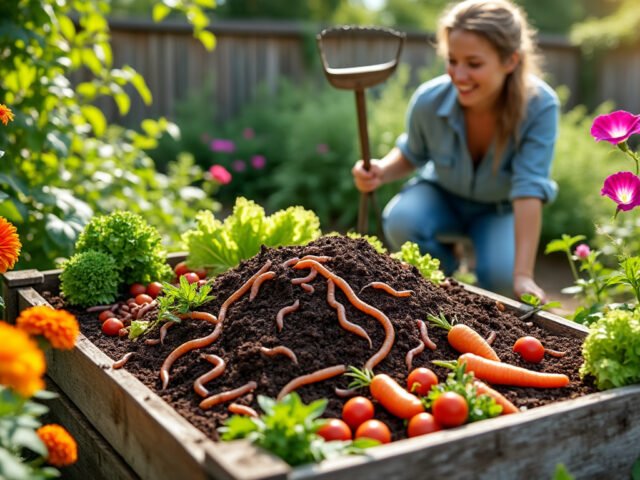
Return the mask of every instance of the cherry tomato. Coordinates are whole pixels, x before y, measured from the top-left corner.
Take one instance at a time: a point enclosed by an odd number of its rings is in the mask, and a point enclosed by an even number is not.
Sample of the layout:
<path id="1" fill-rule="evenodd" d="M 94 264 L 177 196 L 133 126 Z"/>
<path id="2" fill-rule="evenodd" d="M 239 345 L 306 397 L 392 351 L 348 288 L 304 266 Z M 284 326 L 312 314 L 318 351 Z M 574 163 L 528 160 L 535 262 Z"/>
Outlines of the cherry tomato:
<path id="1" fill-rule="evenodd" d="M 464 424 L 468 417 L 468 405 L 464 397 L 457 393 L 453 392 L 444 392 L 435 400 L 432 407 L 432 411 L 435 421 L 439 424 L 445 427 L 456 427 Z"/>
<path id="2" fill-rule="evenodd" d="M 327 441 L 338 440 L 346 441 L 352 439 L 352 434 L 350 429 L 347 424 L 343 421 L 336 418 L 332 418 L 328 419 L 327 423 L 321 427 L 317 432 L 318 435 L 322 437 Z"/>
<path id="3" fill-rule="evenodd" d="M 526 361 L 532 363 L 537 363 L 541 362 L 544 356 L 545 350 L 541 342 L 537 338 L 530 336 L 526 336 L 518 339 L 514 344 L 513 351 L 517 353 Z"/>
<path id="4" fill-rule="evenodd" d="M 150 296 L 150 297 L 155 298 L 162 292 L 163 287 L 161 283 L 159 282 L 152 282 L 147 285 L 145 293 Z"/>
<path id="5" fill-rule="evenodd" d="M 183 275 L 190 272 L 190 270 L 185 261 L 184 261 L 177 263 L 174 268 L 174 272 L 176 276 L 178 278 Z"/>
<path id="6" fill-rule="evenodd" d="M 391 442 L 391 432 L 386 424 L 376 419 L 370 419 L 361 424 L 356 431 L 355 439 L 364 437 L 377 440 L 384 444 Z"/>
<path id="7" fill-rule="evenodd" d="M 409 438 L 430 433 L 441 430 L 441 426 L 436 421 L 432 414 L 425 411 L 414 416 L 409 420 L 407 432 Z"/>
<path id="8" fill-rule="evenodd" d="M 100 313 L 98 317 L 100 322 L 102 323 L 108 319 L 109 318 L 115 317 L 115 314 L 110 310 L 105 310 Z"/>
<path id="9" fill-rule="evenodd" d="M 122 321 L 116 318 L 108 318 L 102 325 L 102 331 L 105 335 L 112 336 L 118 336 L 120 329 L 124 328 L 124 325 Z"/>
<path id="10" fill-rule="evenodd" d="M 146 292 L 146 288 L 143 284 L 139 283 L 133 283 L 129 288 L 129 292 L 132 297 L 134 297 L 140 294 L 142 294 Z"/>
<path id="11" fill-rule="evenodd" d="M 342 411 L 342 418 L 352 429 L 356 429 L 365 421 L 373 418 L 374 414 L 374 404 L 368 399 L 361 396 L 357 396 L 348 400 L 344 405 Z"/>
<path id="12" fill-rule="evenodd" d="M 438 379 L 436 375 L 431 369 L 420 367 L 411 371 L 407 379 L 407 390 L 417 395 L 426 396 L 430 390 L 432 385 L 438 385 Z"/>
<path id="13" fill-rule="evenodd" d="M 196 273 L 192 272 L 189 272 L 182 275 L 190 284 L 198 282 L 200 279 L 198 275 Z"/>
<path id="14" fill-rule="evenodd" d="M 140 294 L 135 297 L 135 302 L 139 305 L 150 303 L 154 300 L 153 299 L 152 297 L 144 293 Z"/>
<path id="15" fill-rule="evenodd" d="M 207 277 L 207 273 L 206 269 L 198 269 L 200 270 L 195 270 L 194 273 L 196 273 L 200 279 L 204 279 Z"/>

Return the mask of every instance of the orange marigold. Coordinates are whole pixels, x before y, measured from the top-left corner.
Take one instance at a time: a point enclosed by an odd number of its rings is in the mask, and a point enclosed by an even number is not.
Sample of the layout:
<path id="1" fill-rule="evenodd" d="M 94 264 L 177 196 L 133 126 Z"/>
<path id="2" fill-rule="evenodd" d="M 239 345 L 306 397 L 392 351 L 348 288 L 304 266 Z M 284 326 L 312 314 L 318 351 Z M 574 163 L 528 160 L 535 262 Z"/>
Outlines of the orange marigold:
<path id="1" fill-rule="evenodd" d="M 39 428 L 36 432 L 38 436 L 46 446 L 48 451 L 47 463 L 57 467 L 62 467 L 73 464 L 77 461 L 77 443 L 64 427 L 56 424 L 49 424 Z"/>
<path id="2" fill-rule="evenodd" d="M 57 310 L 45 305 L 38 305 L 22 311 L 16 321 L 16 325 L 24 331 L 32 335 L 40 335 L 46 338 L 50 343 L 53 348 L 64 350 L 72 349 L 74 346 L 79 333 L 79 326 L 76 317 L 70 313 L 64 310 Z"/>
<path id="3" fill-rule="evenodd" d="M 46 366 L 44 354 L 38 347 L 35 341 L 29 337 L 27 333 L 7 323 L 0 321 L 0 384 L 8 387 L 24 397 L 31 397 L 35 392 L 44 388 L 43 376 L 45 372 Z"/>
<path id="4" fill-rule="evenodd" d="M 14 119 L 14 115 L 11 109 L 5 105 L 4 104 L 0 104 L 0 120 L 5 126 L 9 123 L 8 122 L 13 120 Z"/>
<path id="5" fill-rule="evenodd" d="M 22 246 L 15 226 L 9 222 L 3 217 L 0 216 L 0 273 L 3 273 L 12 268 L 15 264 L 19 256 L 21 247 Z"/>

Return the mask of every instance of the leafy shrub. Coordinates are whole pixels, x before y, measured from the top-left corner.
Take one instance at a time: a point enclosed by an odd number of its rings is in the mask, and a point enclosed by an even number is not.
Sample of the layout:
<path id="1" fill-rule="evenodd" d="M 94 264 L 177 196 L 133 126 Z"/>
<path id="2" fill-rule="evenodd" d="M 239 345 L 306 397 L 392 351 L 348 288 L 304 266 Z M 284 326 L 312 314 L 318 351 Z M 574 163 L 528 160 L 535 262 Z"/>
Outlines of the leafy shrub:
<path id="1" fill-rule="evenodd" d="M 438 259 L 432 258 L 429 254 L 421 255 L 419 249 L 418 245 L 412 242 L 406 242 L 401 246 L 401 250 L 391 255 L 391 257 L 417 267 L 423 277 L 438 285 L 444 278 L 443 271 L 439 270 L 440 262 Z"/>
<path id="2" fill-rule="evenodd" d="M 166 253 L 161 244 L 161 239 L 158 231 L 138 215 L 130 212 L 117 211 L 112 214 L 94 217 L 87 225 L 76 243 L 76 251 L 80 253 L 90 250 L 94 250 L 106 253 L 113 257 L 120 272 L 120 283 L 129 284 L 169 279 L 172 274 L 171 268 L 166 264 Z"/>
<path id="3" fill-rule="evenodd" d="M 89 250 L 76 254 L 63 264 L 63 270 L 60 276 L 60 290 L 71 305 L 88 306 L 103 304 L 108 304 L 114 301 L 117 295 L 120 281 L 120 275 L 118 267 L 113 257 L 106 253 L 93 250 Z"/>

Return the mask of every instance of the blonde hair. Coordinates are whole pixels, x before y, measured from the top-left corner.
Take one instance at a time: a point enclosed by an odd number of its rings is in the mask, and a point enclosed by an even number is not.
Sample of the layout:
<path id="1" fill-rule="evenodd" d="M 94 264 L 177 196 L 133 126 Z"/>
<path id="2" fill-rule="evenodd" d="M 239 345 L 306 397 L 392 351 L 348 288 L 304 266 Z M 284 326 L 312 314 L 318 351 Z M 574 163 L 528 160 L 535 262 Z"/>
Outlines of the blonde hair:
<path id="1" fill-rule="evenodd" d="M 518 143 L 518 128 L 525 115 L 528 98 L 531 94 L 530 75 L 540 73 L 538 57 L 533 39 L 535 32 L 529 25 L 525 14 L 519 7 L 507 0 L 467 0 L 450 6 L 440 18 L 437 35 L 439 53 L 447 58 L 448 37 L 451 31 L 460 30 L 473 33 L 488 40 L 500 57 L 501 61 L 506 62 L 516 51 L 519 55 L 519 61 L 514 70 L 507 75 L 501 95 L 498 100 L 498 111 L 496 147 L 496 158 L 498 158 L 511 137 Z"/>

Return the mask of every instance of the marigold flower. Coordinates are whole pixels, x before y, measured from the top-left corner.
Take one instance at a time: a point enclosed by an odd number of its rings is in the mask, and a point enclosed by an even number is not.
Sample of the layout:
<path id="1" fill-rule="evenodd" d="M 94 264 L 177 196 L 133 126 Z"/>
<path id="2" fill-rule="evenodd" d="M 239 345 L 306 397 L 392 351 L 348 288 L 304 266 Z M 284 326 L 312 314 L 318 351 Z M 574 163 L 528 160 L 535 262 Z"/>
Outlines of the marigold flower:
<path id="1" fill-rule="evenodd" d="M 16 321 L 17 327 L 32 335 L 41 335 L 47 339 L 53 348 L 64 350 L 72 349 L 75 345 L 79 332 L 79 327 L 78 322 L 74 315 L 64 310 L 57 310 L 45 305 L 40 305 L 23 310 Z"/>
<path id="2" fill-rule="evenodd" d="M 5 322 L 0 321 L 0 384 L 8 387 L 25 398 L 31 397 L 35 392 L 44 388 L 43 376 L 45 372 L 46 366 L 44 354 L 38 347 L 35 341 L 29 337 L 27 333 Z"/>
<path id="3" fill-rule="evenodd" d="M 0 273 L 3 273 L 12 268 L 13 268 L 20 254 L 21 246 L 22 246 L 15 226 L 9 222 L 4 217 L 0 217 Z"/>
<path id="4" fill-rule="evenodd" d="M 622 172 L 618 172 L 606 178 L 600 195 L 607 196 L 613 200 L 618 204 L 617 211 L 627 211 L 632 209 L 640 204 L 640 179 L 631 172 L 626 171 Z"/>
<path id="5" fill-rule="evenodd" d="M 590 247 L 586 244 L 581 244 L 576 247 L 574 252 L 577 257 L 581 259 L 585 259 L 589 256 L 590 252 Z"/>
<path id="6" fill-rule="evenodd" d="M 48 451 L 47 462 L 51 465 L 58 467 L 62 467 L 70 465 L 77 461 L 77 443 L 65 428 L 56 424 L 49 424 L 41 427 L 36 431 L 37 435 L 45 445 Z"/>
<path id="7" fill-rule="evenodd" d="M 216 164 L 210 167 L 209 171 L 210 177 L 221 184 L 226 184 L 230 183 L 232 179 L 232 175 L 226 168 L 221 165 Z"/>
<path id="8" fill-rule="evenodd" d="M 598 141 L 607 141 L 613 145 L 617 145 L 626 141 L 632 135 L 636 133 L 640 133 L 640 117 L 625 111 L 619 110 L 609 114 L 597 116 L 594 120 L 591 129 L 591 135 Z"/>
<path id="9" fill-rule="evenodd" d="M 5 126 L 7 125 L 9 121 L 13 121 L 14 117 L 14 115 L 11 109 L 5 105 L 4 104 L 0 104 L 0 120 Z"/>

